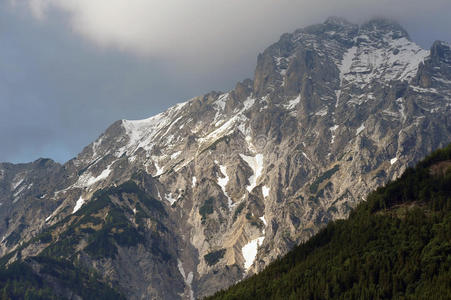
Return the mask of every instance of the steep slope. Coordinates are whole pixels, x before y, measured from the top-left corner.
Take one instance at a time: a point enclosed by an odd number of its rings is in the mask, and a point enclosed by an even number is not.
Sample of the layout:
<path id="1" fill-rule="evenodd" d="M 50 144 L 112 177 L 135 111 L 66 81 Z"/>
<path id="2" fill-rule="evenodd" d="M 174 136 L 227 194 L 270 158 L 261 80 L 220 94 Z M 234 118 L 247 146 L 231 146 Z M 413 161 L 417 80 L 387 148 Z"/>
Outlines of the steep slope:
<path id="1" fill-rule="evenodd" d="M 163 276 L 167 274 L 182 279 L 176 266 L 168 265 L 168 261 L 176 256 L 175 237 L 170 236 L 175 230 L 167 220 L 169 216 L 161 202 L 151 197 L 152 178 L 143 174 L 134 174 L 133 179 L 118 186 L 96 191 L 89 203 L 80 207 L 72 214 L 44 230 L 29 242 L 21 244 L 18 249 L 3 257 L 1 264 L 7 264 L 24 257 L 30 257 L 25 263 L 36 270 L 49 269 L 42 266 L 49 262 L 53 265 L 60 265 L 63 274 L 75 269 L 75 273 L 82 273 L 79 277 L 83 278 L 83 267 L 108 279 L 109 284 L 126 294 L 128 298 L 136 299 L 145 293 L 151 298 L 173 299 L 178 297 L 177 293 L 183 293 L 183 284 L 178 284 Z M 49 286 L 56 285 L 61 287 L 55 291 L 60 298 L 65 296 L 69 293 L 57 293 L 60 289 L 85 298 L 87 296 L 79 294 L 78 287 L 66 282 L 58 283 L 59 275 L 55 278 L 43 279 Z M 150 281 L 152 285 L 145 284 Z"/>
<path id="2" fill-rule="evenodd" d="M 40 159 L 32 163 L 15 165 L 7 163 L 0 163 L 0 230 L 2 237 L 0 247 L 0 253 L 4 253 L 15 249 L 20 241 L 27 240 L 37 233 L 43 228 L 45 217 L 62 203 L 63 199 L 52 201 L 48 201 L 49 197 L 54 194 L 58 186 L 65 184 L 67 177 L 67 173 L 64 167 L 48 159 Z"/>
<path id="3" fill-rule="evenodd" d="M 189 298 L 207 295 L 232 284 L 257 271 L 310 237 L 331 220 L 342 219 L 373 189 L 399 176 L 408 166 L 438 147 L 442 147 L 451 141 L 451 50 L 446 43 L 436 41 L 430 51 L 424 50 L 411 41 L 403 28 L 392 21 L 377 19 L 359 26 L 337 18 L 330 18 L 326 22 L 285 34 L 258 57 L 254 79 L 238 83 L 234 89 L 226 93 L 213 92 L 177 105 L 154 117 L 137 121 L 119 120 L 76 157 L 62 166 L 53 163 L 55 170 L 48 168 L 39 179 L 30 175 L 39 162 L 24 166 L 0 165 L 1 200 L 9 205 L 3 216 L 13 219 L 0 227 L 3 238 L 0 248 L 1 254 L 11 256 L 7 263 L 40 255 L 60 239 L 52 239 L 50 244 L 31 242 L 23 248 L 20 242 L 25 242 L 54 226 L 67 229 L 84 207 L 97 200 L 96 191 L 117 188 L 132 180 L 147 197 L 158 200 L 166 212 L 152 217 L 165 228 L 162 243 L 170 257 L 165 261 L 147 248 L 152 242 L 153 226 L 141 227 L 144 241 L 131 245 L 114 244 L 124 256 L 97 257 L 84 248 L 92 241 L 90 235 L 80 236 L 75 247 L 63 259 L 71 261 L 80 255 L 101 274 L 106 282 L 118 284 L 121 290 L 132 299 L 144 297 Z M 131 195 L 109 198 L 121 210 L 117 212 L 128 226 L 138 228 L 133 212 L 138 202 L 123 200 Z M 134 275 L 134 265 L 149 260 L 153 266 L 139 269 L 139 276 Z M 31 183 L 38 187 L 39 200 L 25 196 L 32 193 Z M 110 243 L 96 245 L 100 248 L 111 247 Z M 117 278 L 120 273 L 129 274 L 128 278 Z M 94 215 L 105 214 L 100 207 Z"/>
<path id="4" fill-rule="evenodd" d="M 50 259 L 45 257 L 37 257 L 27 259 L 22 262 L 15 262 L 6 269 L 0 270 L 0 287 L 2 299 L 41 299 L 43 300 L 54 299 L 125 299 L 125 297 L 107 285 L 99 279 L 100 277 L 91 271 L 75 266 L 69 263 Z"/>
<path id="5" fill-rule="evenodd" d="M 423 161 L 414 169 L 409 169 L 397 180 L 371 193 L 367 201 L 359 205 L 351 214 L 348 220 L 332 222 L 307 242 L 299 246 L 282 258 L 271 264 L 261 273 L 239 283 L 228 290 L 220 292 L 207 299 L 400 299 L 448 299 L 451 295 L 451 145 L 434 153 Z"/>

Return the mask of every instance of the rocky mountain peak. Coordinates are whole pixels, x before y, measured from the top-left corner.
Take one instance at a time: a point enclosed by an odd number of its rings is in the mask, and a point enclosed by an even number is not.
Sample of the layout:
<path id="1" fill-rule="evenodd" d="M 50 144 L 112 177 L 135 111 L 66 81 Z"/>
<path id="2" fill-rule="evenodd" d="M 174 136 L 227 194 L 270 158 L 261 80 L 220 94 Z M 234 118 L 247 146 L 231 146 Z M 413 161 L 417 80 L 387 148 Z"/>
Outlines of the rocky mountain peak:
<path id="1" fill-rule="evenodd" d="M 448 88 L 451 84 L 451 48 L 449 44 L 445 42 L 441 41 L 437 41 L 433 43 L 430 52 L 430 56 L 421 63 L 419 67 L 419 70 L 415 78 L 414 83 L 422 88 L 432 89 L 434 91 L 435 88 Z"/>
<path id="2" fill-rule="evenodd" d="M 451 63 L 451 46 L 449 43 L 442 41 L 435 41 L 432 46 L 431 49 L 431 59 L 435 61 L 437 63 L 441 62 L 449 64 Z"/>
<path id="3" fill-rule="evenodd" d="M 356 25 L 350 22 L 346 19 L 341 17 L 335 16 L 330 16 L 332 17 L 328 17 L 324 23 L 326 25 L 340 26 L 345 27 L 354 26 Z"/>
<path id="4" fill-rule="evenodd" d="M 259 56 L 255 73 L 253 93 L 258 96 L 283 93 L 289 97 L 302 93 L 303 85 L 306 93 L 309 88 L 308 79 L 316 83 L 330 76 L 326 81 L 333 82 L 339 73 L 340 82 L 334 83 L 339 85 L 350 74 L 361 83 L 364 82 L 369 83 L 375 80 L 387 83 L 393 80 L 409 80 L 415 77 L 419 64 L 430 53 L 410 40 L 408 34 L 399 24 L 392 20 L 380 18 L 371 20 L 359 26 L 340 18 L 333 17 L 320 24 L 297 30 L 291 34 L 283 34 L 279 41 L 268 48 Z M 315 104 L 309 104 L 309 109 L 315 106 Z M 313 97 L 307 96 L 302 99 L 308 99 Z"/>
<path id="5" fill-rule="evenodd" d="M 410 40 L 409 34 L 407 32 L 399 23 L 392 19 L 384 18 L 378 17 L 380 18 L 375 18 L 370 20 L 366 22 L 360 26 L 360 30 L 364 32 L 369 32 L 383 34 L 388 35 L 394 39 L 405 38 Z"/>
<path id="6" fill-rule="evenodd" d="M 173 106 L 166 111 L 143 120 L 119 120 L 74 159 L 61 166 L 42 161 L 48 167 L 0 165 L 0 200 L 3 217 L 14 216 L 14 221 L 0 223 L 0 251 L 4 254 L 16 251 L 20 239 L 29 240 L 45 229 L 57 230 L 50 235 L 58 240 L 65 228 L 72 228 L 66 220 L 78 220 L 77 230 L 68 233 L 80 232 L 63 256 L 80 257 L 81 262 L 98 269 L 106 281 L 117 283 L 136 298 L 159 298 L 172 299 L 201 297 L 231 284 L 261 269 L 297 244 L 309 238 L 329 221 L 346 217 L 350 211 L 369 191 L 400 175 L 407 167 L 433 150 L 450 143 L 451 87 L 449 73 L 449 45 L 437 42 L 429 52 L 415 44 L 398 24 L 385 20 L 374 20 L 359 26 L 337 18 L 330 18 L 325 23 L 311 26 L 286 34 L 258 56 L 254 79 L 239 82 L 233 90 L 226 92 L 212 92 Z M 93 255 L 93 233 L 101 229 L 118 254 L 103 260 Z M 22 257 L 37 255 L 53 244 L 32 241 L 20 250 Z M 102 228 L 103 221 L 111 211 L 127 231 L 121 232 L 115 227 Z M 133 243 L 124 245 L 124 235 L 134 231 Z"/>

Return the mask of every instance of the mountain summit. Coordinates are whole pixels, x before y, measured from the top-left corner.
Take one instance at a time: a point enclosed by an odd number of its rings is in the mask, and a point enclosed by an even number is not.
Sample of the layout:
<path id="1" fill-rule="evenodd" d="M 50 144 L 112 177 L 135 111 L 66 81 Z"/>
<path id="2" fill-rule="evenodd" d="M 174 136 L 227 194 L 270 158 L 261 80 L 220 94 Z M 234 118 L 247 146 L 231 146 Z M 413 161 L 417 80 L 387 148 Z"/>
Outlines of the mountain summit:
<path id="1" fill-rule="evenodd" d="M 311 26 L 281 36 L 280 40 L 259 54 L 254 79 L 238 83 L 233 90 L 225 93 L 213 92 L 174 106 L 162 113 L 144 120 L 119 120 L 75 158 L 61 166 L 45 159 L 25 165 L 0 164 L 0 171 L 0 232 L 3 236 L 0 247 L 4 265 L 26 260 L 40 277 L 41 271 L 52 267 L 42 257 L 96 272 L 103 281 L 131 299 L 152 298 L 175 299 L 201 297 L 226 287 L 263 268 L 268 264 L 317 232 L 330 221 L 344 218 L 373 189 L 400 176 L 405 169 L 433 150 L 451 142 L 451 50 L 448 44 L 436 41 L 429 52 L 416 45 L 400 25 L 385 19 L 376 19 L 359 26 L 337 18 L 329 18 L 325 23 Z M 74 288 L 52 279 L 52 283 L 62 293 L 79 293 Z"/>

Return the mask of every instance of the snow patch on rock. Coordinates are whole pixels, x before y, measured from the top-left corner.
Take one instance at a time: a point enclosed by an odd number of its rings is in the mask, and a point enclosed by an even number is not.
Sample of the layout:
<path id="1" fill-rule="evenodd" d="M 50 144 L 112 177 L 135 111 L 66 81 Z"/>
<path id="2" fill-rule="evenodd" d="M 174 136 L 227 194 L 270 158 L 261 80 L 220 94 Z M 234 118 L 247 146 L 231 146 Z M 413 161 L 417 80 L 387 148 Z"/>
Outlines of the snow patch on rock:
<path id="1" fill-rule="evenodd" d="M 171 206 L 178 200 L 172 196 L 172 193 L 167 193 L 169 194 L 165 194 L 165 200 L 167 200 L 170 204 Z"/>
<path id="2" fill-rule="evenodd" d="M 228 201 L 228 205 L 230 211 L 233 207 L 234 206 L 231 198 L 226 191 L 226 187 L 229 181 L 229 178 L 227 174 L 227 167 L 223 165 L 219 165 L 220 170 L 222 174 L 225 177 L 218 177 L 217 180 L 218 185 L 220 186 L 224 194 L 227 197 Z"/>
<path id="3" fill-rule="evenodd" d="M 409 80 L 414 77 L 418 69 L 420 63 L 429 55 L 429 51 L 424 50 L 420 47 L 406 38 L 394 38 L 389 34 L 385 34 L 384 39 L 386 46 L 380 48 L 379 41 L 375 42 L 368 38 L 368 36 L 362 34 L 355 39 L 360 41 L 359 46 L 352 47 L 344 56 L 340 69 L 341 83 L 348 82 L 362 84 L 366 84 L 370 83 L 374 80 L 382 80 L 386 82 L 393 80 Z"/>
<path id="4" fill-rule="evenodd" d="M 356 136 L 360 134 L 365 128 L 364 124 L 363 124 L 358 128 L 357 128 L 356 132 Z"/>
<path id="5" fill-rule="evenodd" d="M 170 130 L 174 126 L 181 120 L 182 116 L 178 116 L 181 110 L 188 102 L 180 103 L 173 106 L 164 112 L 146 119 L 140 120 L 122 120 L 122 126 L 125 130 L 126 135 L 128 136 L 128 140 L 127 144 L 119 149 L 115 154 L 118 158 L 125 153 L 130 156 L 137 150 L 141 148 L 148 152 L 152 150 L 157 136 L 161 134 L 165 136 Z M 168 144 L 173 140 L 169 137 L 165 139 Z"/>
<path id="6" fill-rule="evenodd" d="M 253 174 L 249 179 L 250 184 L 247 187 L 247 189 L 250 193 L 257 185 L 257 181 L 262 174 L 264 165 L 264 157 L 262 154 L 258 154 L 254 157 L 241 154 L 240 153 L 241 158 L 245 161 L 252 170 Z"/>
<path id="7" fill-rule="evenodd" d="M 262 193 L 264 198 L 267 198 L 269 196 L 270 188 L 266 186 L 263 186 L 262 189 Z"/>
<path id="8" fill-rule="evenodd" d="M 339 88 L 336 92 L 336 102 L 335 107 L 338 107 L 339 101 L 342 91 L 343 82 L 346 74 L 348 74 L 350 71 L 353 60 L 357 52 L 357 47 L 353 47 L 349 48 L 345 53 L 342 60 L 338 66 L 339 72 Z"/>
<path id="9" fill-rule="evenodd" d="M 183 151 L 178 151 L 174 153 L 170 156 L 172 160 L 178 157 L 182 152 Z"/>
<path id="10" fill-rule="evenodd" d="M 75 187 L 80 187 L 80 188 L 92 186 L 94 184 L 98 182 L 107 179 L 111 172 L 112 172 L 111 165 L 109 165 L 106 169 L 101 172 L 98 176 L 94 176 L 89 172 L 82 174 L 75 185 Z"/>
<path id="11" fill-rule="evenodd" d="M 15 179 L 11 185 L 11 190 L 16 190 L 18 186 L 20 186 L 23 181 L 24 181 L 24 177 L 22 178 L 20 178 L 16 179 L 15 177 Z"/>
<path id="12" fill-rule="evenodd" d="M 335 140 L 336 135 L 335 134 L 336 131 L 339 127 L 339 125 L 335 125 L 329 128 L 329 129 L 332 133 L 331 140 L 331 144 L 333 144 Z"/>
<path id="13" fill-rule="evenodd" d="M 283 105 L 285 109 L 290 110 L 296 109 L 294 108 L 299 104 L 301 99 L 301 95 L 299 95 L 294 99 L 290 100 L 287 104 Z"/>
<path id="14" fill-rule="evenodd" d="M 314 114 L 317 116 L 322 116 L 322 117 L 327 115 L 328 111 L 328 108 L 327 107 L 323 107 L 323 108 Z"/>
<path id="15" fill-rule="evenodd" d="M 245 261 L 244 263 L 244 267 L 247 272 L 250 267 L 251 267 L 257 255 L 258 248 L 262 243 L 264 239 L 264 237 L 260 237 L 251 241 L 245 245 L 242 249 L 242 254 Z"/>
<path id="16" fill-rule="evenodd" d="M 216 122 L 223 114 L 226 104 L 227 101 L 229 97 L 229 93 L 225 93 L 225 94 L 220 95 L 217 100 L 213 103 L 213 106 L 215 106 L 216 112 L 214 119 L 214 122 Z"/>
<path id="17" fill-rule="evenodd" d="M 303 153 L 302 151 L 302 155 L 308 160 L 311 161 L 311 160 L 304 151 Z"/>
<path id="18" fill-rule="evenodd" d="M 73 214 L 75 213 L 84 205 L 85 201 L 82 197 L 81 195 L 80 197 L 77 201 L 72 213 Z M 50 217 L 49 216 L 46 220 L 47 222 L 49 218 L 50 220 Z"/>
<path id="19" fill-rule="evenodd" d="M 164 167 L 160 167 L 157 160 L 158 160 L 158 157 L 153 156 L 150 158 L 152 158 L 154 166 L 156 170 L 156 172 L 154 176 L 154 177 L 159 176 L 164 173 Z"/>
<path id="20" fill-rule="evenodd" d="M 225 122 L 223 120 L 216 122 L 215 127 L 221 126 L 215 129 L 199 139 L 200 145 L 207 142 L 213 142 L 233 132 L 236 127 L 244 134 L 246 134 L 246 128 L 245 123 L 249 120 L 243 113 L 247 110 L 251 108 L 255 103 L 255 99 L 248 97 L 243 103 L 243 108 L 235 112 L 234 116 Z"/>
<path id="21" fill-rule="evenodd" d="M 192 287 L 193 276 L 193 272 L 189 272 L 187 276 L 186 277 L 185 271 L 183 267 L 183 263 L 179 260 L 181 259 L 177 259 L 177 263 L 178 269 L 183 278 L 186 285 L 188 287 L 190 300 L 194 300 L 194 293 Z"/>

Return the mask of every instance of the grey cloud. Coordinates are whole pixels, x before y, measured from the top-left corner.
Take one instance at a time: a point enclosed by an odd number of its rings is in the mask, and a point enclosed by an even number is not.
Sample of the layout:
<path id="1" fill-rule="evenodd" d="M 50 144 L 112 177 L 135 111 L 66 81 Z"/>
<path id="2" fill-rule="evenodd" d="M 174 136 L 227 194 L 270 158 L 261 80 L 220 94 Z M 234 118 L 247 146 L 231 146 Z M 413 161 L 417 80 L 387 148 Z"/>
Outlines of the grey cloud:
<path id="1" fill-rule="evenodd" d="M 137 55 L 163 57 L 176 61 L 181 65 L 188 65 L 192 67 L 219 66 L 217 56 L 221 55 L 226 60 L 236 60 L 239 56 L 255 49 L 256 45 L 262 46 L 284 31 L 290 31 L 298 27 L 321 21 L 329 15 L 340 15 L 358 23 L 377 14 L 395 18 L 404 23 L 415 25 L 420 20 L 431 24 L 437 16 L 444 16 L 451 7 L 449 0 L 339 0 L 235 0 L 223 1 L 201 0 L 177 0 L 167 1 L 151 0 L 147 1 L 135 0 L 121 1 L 93 0 L 27 0 L 28 6 L 36 18 L 45 21 L 52 10 L 64 12 L 67 25 L 81 36 L 103 47 L 112 47 L 133 53 Z"/>

